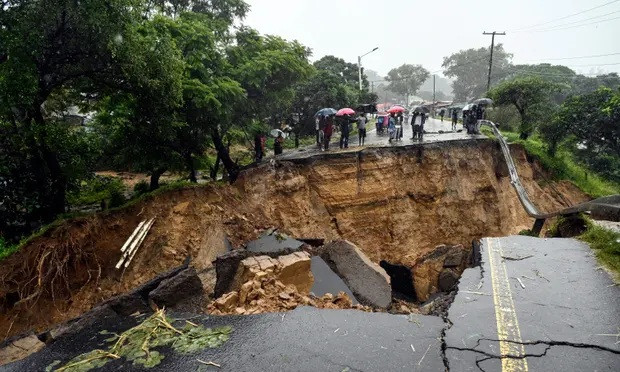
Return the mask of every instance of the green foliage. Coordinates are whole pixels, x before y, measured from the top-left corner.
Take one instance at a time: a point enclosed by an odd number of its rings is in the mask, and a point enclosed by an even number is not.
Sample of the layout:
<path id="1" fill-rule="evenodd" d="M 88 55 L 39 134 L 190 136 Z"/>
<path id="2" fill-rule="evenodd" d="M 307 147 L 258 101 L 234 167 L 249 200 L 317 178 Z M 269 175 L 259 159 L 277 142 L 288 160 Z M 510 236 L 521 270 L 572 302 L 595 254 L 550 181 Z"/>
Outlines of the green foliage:
<path id="1" fill-rule="evenodd" d="M 61 372 L 83 372 L 102 367 L 110 360 L 124 358 L 135 366 L 141 366 L 145 368 L 149 368 L 159 365 L 165 356 L 162 352 L 152 349 L 160 347 L 169 346 L 176 352 L 184 354 L 194 353 L 207 348 L 214 348 L 220 346 L 229 339 L 232 328 L 228 326 L 215 329 L 207 328 L 187 322 L 184 328 L 180 329 L 173 326 L 173 321 L 165 316 L 164 309 L 158 311 L 138 325 L 120 334 L 106 340 L 111 346 L 106 350 L 95 350 L 79 355 L 54 371 Z M 55 362 L 47 368 L 53 369 L 58 363 Z M 103 330 L 101 334 L 107 334 Z"/>
<path id="2" fill-rule="evenodd" d="M 18 250 L 18 245 L 16 244 L 11 244 L 5 240 L 1 235 L 0 238 L 0 261 L 9 256 Z"/>
<path id="3" fill-rule="evenodd" d="M 521 77 L 504 81 L 496 86 L 488 93 L 489 97 L 493 99 L 497 105 L 511 105 L 515 107 L 519 114 L 521 119 L 521 123 L 519 129 L 520 135 L 524 140 L 534 131 L 536 123 L 544 117 L 550 110 L 549 99 L 551 93 L 559 89 L 558 85 L 547 81 L 537 77 L 529 76 L 531 77 Z"/>
<path id="4" fill-rule="evenodd" d="M 490 53 L 489 48 L 473 49 L 462 50 L 449 56 L 444 58 L 442 66 L 444 69 L 444 75 L 454 79 L 453 86 L 454 98 L 456 102 L 463 102 L 475 98 L 479 98 L 485 95 L 487 88 L 488 64 Z M 509 73 L 510 60 L 513 56 L 505 51 L 502 44 L 497 44 L 494 49 L 493 58 L 493 73 L 491 79 L 492 86 L 502 79 Z"/>
<path id="5" fill-rule="evenodd" d="M 356 91 L 359 91 L 359 73 L 357 64 L 344 61 L 343 59 L 331 55 L 327 55 L 318 60 L 314 63 L 314 67 L 319 70 L 328 72 L 333 76 L 338 78 L 341 83 L 345 84 Z M 362 86 L 363 90 L 367 91 L 369 87 L 369 83 L 366 75 L 362 73 Z M 329 105 L 325 107 L 330 107 L 334 105 Z"/>
<path id="6" fill-rule="evenodd" d="M 389 71 L 387 76 L 385 78 L 389 83 L 387 89 L 398 94 L 408 95 L 415 94 L 424 82 L 430 75 L 429 71 L 424 68 L 420 65 L 404 64 Z"/>
<path id="7" fill-rule="evenodd" d="M 142 180 L 140 181 L 134 185 L 133 192 L 134 192 L 134 196 L 139 196 L 149 191 L 149 185 L 146 181 Z"/>
<path id="8" fill-rule="evenodd" d="M 601 262 L 615 273 L 617 278 L 620 278 L 620 233 L 609 230 L 596 225 L 591 221 L 585 233 L 579 236 L 579 239 L 587 242 L 594 251 Z"/>
<path id="9" fill-rule="evenodd" d="M 536 237 L 539 236 L 535 234 L 529 229 L 525 229 L 520 231 L 519 231 L 518 235 L 525 236 L 532 236 Z"/>
<path id="10" fill-rule="evenodd" d="M 565 149 L 561 149 L 553 156 L 549 155 L 545 144 L 541 138 L 535 135 L 530 137 L 526 140 L 519 139 L 519 133 L 514 133 L 502 131 L 502 135 L 510 142 L 522 144 L 525 148 L 526 152 L 540 162 L 543 168 L 551 173 L 554 179 L 565 179 L 572 182 L 583 191 L 593 197 L 597 197 L 620 193 L 620 184 L 603 178 L 597 175 L 583 165 L 578 163 L 573 154 Z"/>
<path id="11" fill-rule="evenodd" d="M 620 182 L 620 91 L 615 92 L 608 88 L 602 87 L 595 91 L 584 95 L 571 97 L 563 103 L 552 121 L 541 127 L 541 134 L 548 144 L 548 150 L 550 154 L 554 154 L 561 143 L 576 155 L 575 157 L 603 176 L 616 182 Z"/>
<path id="12" fill-rule="evenodd" d="M 121 206 L 124 202 L 124 198 L 123 196 L 125 189 L 123 182 L 119 179 L 114 177 L 94 176 L 93 178 L 82 181 L 79 189 L 74 192 L 69 193 L 68 198 L 70 205 L 75 206 L 87 205 L 104 202 L 111 207 Z"/>

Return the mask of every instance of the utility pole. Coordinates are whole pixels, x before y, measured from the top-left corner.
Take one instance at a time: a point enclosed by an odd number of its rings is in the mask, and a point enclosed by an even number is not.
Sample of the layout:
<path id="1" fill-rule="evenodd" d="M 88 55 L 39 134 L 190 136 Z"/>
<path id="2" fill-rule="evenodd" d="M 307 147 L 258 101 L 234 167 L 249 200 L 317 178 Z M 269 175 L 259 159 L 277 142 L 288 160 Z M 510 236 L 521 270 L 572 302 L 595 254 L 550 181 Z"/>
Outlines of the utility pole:
<path id="1" fill-rule="evenodd" d="M 492 68 L 493 55 L 494 45 L 494 39 L 495 35 L 506 35 L 506 33 L 504 32 L 498 32 L 494 31 L 489 33 L 483 31 L 483 35 L 492 35 L 492 40 L 490 52 L 489 68 L 488 72 L 487 91 L 487 93 L 490 89 L 490 85 Z"/>
<path id="2" fill-rule="evenodd" d="M 435 111 L 436 93 L 436 76 L 434 73 L 433 76 L 433 111 L 432 115 L 434 116 L 435 115 Z"/>
<path id="3" fill-rule="evenodd" d="M 360 56 L 358 56 L 358 76 L 359 90 L 361 91 L 363 90 L 362 81 L 362 70 L 361 61 L 362 57 L 363 57 L 379 49 L 379 47 L 376 47 L 369 52 L 368 52 Z"/>

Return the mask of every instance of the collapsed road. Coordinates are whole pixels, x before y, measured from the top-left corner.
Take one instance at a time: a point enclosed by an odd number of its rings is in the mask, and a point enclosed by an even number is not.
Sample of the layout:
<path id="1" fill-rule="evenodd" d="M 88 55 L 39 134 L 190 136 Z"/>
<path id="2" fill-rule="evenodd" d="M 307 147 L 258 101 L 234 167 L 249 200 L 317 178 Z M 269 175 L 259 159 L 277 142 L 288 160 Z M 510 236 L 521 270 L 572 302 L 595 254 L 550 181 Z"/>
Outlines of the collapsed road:
<path id="1" fill-rule="evenodd" d="M 292 166 L 275 164 L 266 174 L 281 181 L 273 194 L 298 200 L 283 211 L 262 211 L 264 217 L 296 232 L 295 236 L 317 236 L 316 231 L 327 232 L 328 241 L 341 236 L 355 238 L 369 260 L 384 267 L 411 268 L 414 292 L 422 309 L 436 303 L 435 285 L 420 274 L 455 271 L 446 263 L 456 247 L 431 248 L 440 242 L 465 243 L 476 237 L 472 256 L 475 266 L 465 269 L 456 288 L 450 289 L 451 306 L 436 312 L 411 311 L 409 315 L 343 309 L 296 306 L 286 312 L 243 315 L 207 315 L 195 312 L 196 307 L 173 307 L 168 316 L 212 328 L 221 325 L 234 327 L 229 340 L 219 347 L 184 355 L 162 348 L 165 357 L 153 370 L 297 370 L 373 371 L 384 370 L 520 371 L 531 370 L 620 370 L 619 290 L 605 271 L 599 268 L 588 246 L 573 239 L 541 239 L 517 236 L 479 239 L 486 231 L 498 237 L 530 223 L 517 208 L 519 200 L 504 191 L 510 172 L 495 161 L 498 149 L 479 137 L 473 141 L 457 138 L 448 158 L 440 142 L 385 150 L 376 149 L 354 154 L 325 154 L 317 160 L 303 156 L 291 160 L 298 167 L 311 169 L 308 175 Z M 60 366 L 79 354 L 104 347 L 109 332 L 120 333 L 138 324 L 150 311 L 144 302 L 156 299 L 160 281 L 142 286 L 135 297 L 119 297 L 58 331 L 48 331 L 10 342 L 7 348 L 41 350 L 21 360 L 0 367 L 0 371 L 43 370 Z M 463 161 L 479 155 L 488 174 L 477 174 L 475 183 L 454 190 L 452 182 L 443 180 L 448 187 L 421 184 L 416 175 L 432 178 L 447 172 L 471 174 L 477 171 Z M 523 165 L 523 155 L 519 169 L 529 174 L 523 186 L 548 210 L 558 210 L 558 203 L 541 197 L 545 191 L 532 182 L 532 171 Z M 251 171 L 241 178 L 239 189 L 259 195 L 267 189 L 251 174 L 264 176 L 264 169 Z M 168 295 L 201 290 L 201 280 L 194 275 L 168 289 Z M 388 211 L 391 219 L 379 229 L 370 228 L 361 237 L 356 226 Z M 463 212 L 452 215 L 459 202 L 468 212 L 474 230 L 461 234 Z M 111 360 L 103 369 L 145 370 L 122 359 Z M 179 221 L 193 205 L 172 203 L 174 221 Z M 400 183 L 406 186 L 410 176 L 414 178 L 412 190 L 390 189 L 389 185 Z M 424 228 L 411 231 L 409 217 L 426 221 Z M 238 231 L 249 219 L 242 215 L 229 224 Z M 153 242 L 147 239 L 138 256 L 153 253 Z M 210 195 L 206 202 L 210 214 L 221 208 Z M 248 250 L 271 254 L 260 243 L 247 245 Z M 227 247 L 229 243 L 223 231 L 235 237 L 234 230 L 218 229 Z M 356 298 L 360 287 L 347 282 Z M 132 307 L 136 299 L 141 305 L 139 313 Z M 297 193 L 312 201 L 304 205 Z M 437 252 L 444 252 L 436 269 Z M 136 271 L 145 263 L 137 257 Z M 443 217 L 429 225 L 432 215 Z M 241 197 L 233 193 L 235 206 Z M 438 163 L 428 168 L 430 158 Z M 176 281 L 170 273 L 165 281 Z M 276 237 L 282 244 L 290 239 Z M 303 211 L 301 215 L 292 214 L 296 209 Z M 583 201 L 576 193 L 572 198 Z M 459 237 L 452 241 L 450 233 Z"/>
<path id="2" fill-rule="evenodd" d="M 301 307 L 289 312 L 226 317 L 176 313 L 172 316 L 208 326 L 229 325 L 233 327 L 230 340 L 219 348 L 207 349 L 191 355 L 180 355 L 168 351 L 166 358 L 152 371 L 181 371 L 208 370 L 199 361 L 212 361 L 220 366 L 220 370 L 241 371 L 287 371 L 291 370 L 360 371 L 392 371 L 403 370 L 426 371 L 501 371 L 554 370 L 581 371 L 585 370 L 614 371 L 620 370 L 620 348 L 618 322 L 620 318 L 620 290 L 598 266 L 588 246 L 572 239 L 548 239 L 515 236 L 503 238 L 485 238 L 480 246 L 480 266 L 467 269 L 462 276 L 454 302 L 444 318 L 417 314 L 397 315 L 346 310 L 323 310 L 310 307 Z M 97 318 L 93 324 L 73 334 L 67 334 L 41 351 L 23 360 L 1 367 L 2 371 L 40 371 L 58 359 L 65 361 L 76 355 L 99 347 L 106 337 L 99 331 L 120 332 L 136 324 L 136 318 L 111 312 Z M 105 369 L 145 370 L 116 359 L 107 365 Z"/>

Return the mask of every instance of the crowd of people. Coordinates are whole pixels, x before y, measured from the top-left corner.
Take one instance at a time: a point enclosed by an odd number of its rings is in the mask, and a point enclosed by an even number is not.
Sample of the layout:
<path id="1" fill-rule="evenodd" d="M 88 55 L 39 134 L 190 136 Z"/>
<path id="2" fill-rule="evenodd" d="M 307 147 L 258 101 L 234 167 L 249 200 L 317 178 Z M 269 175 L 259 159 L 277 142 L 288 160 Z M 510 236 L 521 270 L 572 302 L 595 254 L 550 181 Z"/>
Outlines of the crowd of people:
<path id="1" fill-rule="evenodd" d="M 336 131 L 340 131 L 339 148 L 346 150 L 349 146 L 349 139 L 353 128 L 357 129 L 358 135 L 358 146 L 364 146 L 367 133 L 368 117 L 363 113 L 356 115 L 320 115 L 315 118 L 316 141 L 317 146 L 323 151 L 329 150 L 331 138 Z M 423 141 L 424 127 L 428 113 L 422 110 L 414 110 L 411 114 L 405 116 L 404 112 L 394 112 L 387 115 L 378 116 L 376 122 L 378 134 L 383 134 L 386 127 L 389 142 L 402 140 L 404 123 L 410 122 L 412 130 L 411 140 Z M 485 115 L 485 109 L 483 105 L 469 105 L 463 109 L 462 119 L 463 125 L 468 134 L 480 134 L 479 120 L 484 119 Z M 256 160 L 260 161 L 265 154 L 265 136 L 256 134 L 254 142 Z M 283 151 L 284 133 L 280 130 L 274 140 L 273 150 L 275 155 L 280 155 Z M 451 128 L 453 132 L 457 132 L 458 116 L 459 109 L 450 109 L 449 114 L 451 121 Z M 446 109 L 441 109 L 438 114 L 442 123 L 446 113 Z"/>

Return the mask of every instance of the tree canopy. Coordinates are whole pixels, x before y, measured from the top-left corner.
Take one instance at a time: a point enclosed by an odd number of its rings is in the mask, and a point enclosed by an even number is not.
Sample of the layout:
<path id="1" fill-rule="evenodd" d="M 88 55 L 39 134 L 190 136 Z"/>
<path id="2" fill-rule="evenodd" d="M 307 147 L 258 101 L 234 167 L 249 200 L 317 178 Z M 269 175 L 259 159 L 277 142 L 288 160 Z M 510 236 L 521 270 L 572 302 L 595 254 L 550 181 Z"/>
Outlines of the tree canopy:
<path id="1" fill-rule="evenodd" d="M 547 81 L 537 77 L 529 76 L 505 81 L 499 84 L 489 92 L 489 97 L 493 99 L 497 105 L 513 105 L 519 113 L 521 119 L 520 134 L 521 138 L 525 139 L 531 134 L 535 127 L 537 120 L 544 111 L 548 109 L 547 105 L 549 101 L 550 94 L 558 89 L 558 85 Z"/>
<path id="2" fill-rule="evenodd" d="M 442 66 L 444 75 L 454 79 L 453 84 L 453 92 L 455 97 L 455 101 L 462 102 L 475 98 L 479 98 L 485 95 L 487 87 L 488 71 L 488 63 L 490 55 L 489 48 L 481 48 L 477 49 L 471 48 L 472 49 L 462 50 L 449 56 L 444 58 Z M 509 73 L 510 61 L 513 56 L 505 51 L 502 44 L 499 44 L 494 47 L 493 58 L 493 66 L 491 78 L 491 87 L 499 81 L 503 79 Z"/>
<path id="3" fill-rule="evenodd" d="M 398 94 L 406 95 L 415 94 L 423 83 L 430 75 L 429 71 L 424 68 L 420 65 L 404 64 L 389 71 L 385 78 L 389 83 L 387 89 Z"/>

